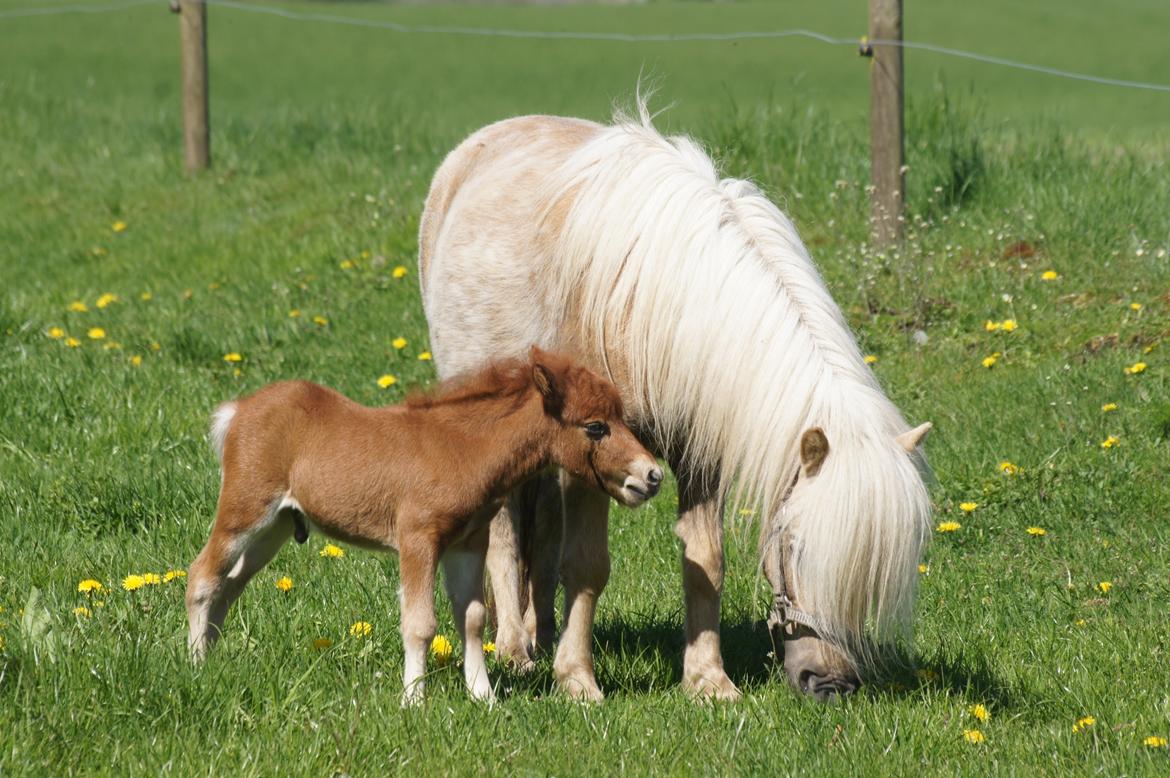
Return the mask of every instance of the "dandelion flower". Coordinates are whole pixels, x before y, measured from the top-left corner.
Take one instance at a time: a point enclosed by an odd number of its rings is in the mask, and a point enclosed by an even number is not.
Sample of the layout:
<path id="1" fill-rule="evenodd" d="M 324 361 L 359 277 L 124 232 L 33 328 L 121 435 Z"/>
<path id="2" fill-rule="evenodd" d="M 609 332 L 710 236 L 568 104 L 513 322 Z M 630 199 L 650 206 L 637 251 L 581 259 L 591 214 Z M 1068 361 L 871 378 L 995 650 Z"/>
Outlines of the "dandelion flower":
<path id="1" fill-rule="evenodd" d="M 47 336 L 53 339 L 59 339 L 64 338 L 66 334 L 64 330 L 59 327 L 51 327 L 47 332 Z"/>
<path id="2" fill-rule="evenodd" d="M 372 632 L 372 626 L 369 622 L 361 621 L 357 621 L 350 626 L 349 633 L 353 638 L 363 638 L 369 636 Z"/>
<path id="3" fill-rule="evenodd" d="M 153 296 L 150 291 L 144 291 L 140 293 L 139 298 L 141 301 L 146 302 L 152 300 Z"/>
<path id="4" fill-rule="evenodd" d="M 231 352 L 223 355 L 223 361 L 231 363 L 238 363 L 242 361 L 243 357 L 240 353 L 236 352 Z"/>
<path id="5" fill-rule="evenodd" d="M 72 609 L 72 613 L 75 615 L 88 618 L 93 614 L 87 607 L 83 606 L 78 606 Z"/>
<path id="6" fill-rule="evenodd" d="M 323 650 L 332 647 L 334 641 L 329 638 L 322 637 L 314 640 L 312 646 L 318 650 Z"/>
<path id="7" fill-rule="evenodd" d="M 85 579 L 79 582 L 77 590 L 80 593 L 90 594 L 103 591 L 104 587 L 100 581 L 93 579 Z"/>
<path id="8" fill-rule="evenodd" d="M 966 742 L 973 744 L 981 744 L 985 742 L 985 737 L 981 730 L 973 729 L 975 730 L 964 730 L 963 735 Z"/>
<path id="9" fill-rule="evenodd" d="M 1074 733 L 1079 733 L 1096 724 L 1096 719 L 1091 716 L 1084 716 L 1076 720 L 1072 728 Z"/>
<path id="10" fill-rule="evenodd" d="M 407 340 L 403 337 L 397 337 L 392 341 L 392 345 L 396 350 L 400 350 L 404 348 L 407 344 Z"/>
<path id="11" fill-rule="evenodd" d="M 147 585 L 159 585 L 161 582 L 161 577 L 155 573 L 144 573 L 142 576 L 143 582 Z"/>
<path id="12" fill-rule="evenodd" d="M 984 358 L 981 363 L 984 368 L 990 369 L 995 365 L 997 361 L 997 357 L 993 355 Z"/>
<path id="13" fill-rule="evenodd" d="M 1026 529 L 1026 531 L 1029 535 L 1038 537 L 1046 535 L 1046 529 L 1036 526 L 1031 526 Z"/>
<path id="14" fill-rule="evenodd" d="M 106 331 L 100 327 L 92 327 L 87 332 L 87 336 L 91 339 L 99 340 L 106 338 Z"/>
<path id="15" fill-rule="evenodd" d="M 987 722 L 990 718 L 990 713 L 984 704 L 977 704 L 970 707 L 969 710 L 972 716 L 981 722 Z"/>
<path id="16" fill-rule="evenodd" d="M 131 365 L 137 367 L 141 365 L 143 361 L 142 355 L 132 355 L 129 360 Z"/>
<path id="17" fill-rule="evenodd" d="M 453 654 L 453 647 L 450 641 L 444 635 L 436 635 L 432 641 L 430 649 L 438 664 L 443 665 L 449 662 Z"/>
<path id="18" fill-rule="evenodd" d="M 1136 312 L 1141 310 L 1143 306 L 1140 302 L 1132 302 L 1129 306 L 1130 309 Z"/>
<path id="19" fill-rule="evenodd" d="M 1020 472 L 1020 468 L 1009 461 L 1001 461 L 998 466 L 999 471 L 1004 474 L 1009 476 L 1016 475 Z"/>
<path id="20" fill-rule="evenodd" d="M 319 556 L 329 558 L 339 559 L 345 556 L 345 551 L 340 547 L 331 543 L 326 543 L 319 552 Z"/>
<path id="21" fill-rule="evenodd" d="M 121 583 L 123 589 L 127 591 L 134 591 L 144 586 L 146 582 L 143 576 L 135 574 L 132 574 L 125 577 Z"/>
<path id="22" fill-rule="evenodd" d="M 432 360 L 432 353 L 429 351 L 424 351 L 419 353 L 417 359 L 420 361 L 428 361 Z"/>
<path id="23" fill-rule="evenodd" d="M 487 642 L 483 644 L 483 650 L 485 654 L 490 654 L 495 653 L 496 649 L 494 642 Z"/>
<path id="24" fill-rule="evenodd" d="M 68 310 L 72 312 L 77 312 L 84 313 L 89 311 L 88 306 L 82 301 L 73 301 L 68 306 Z"/>
<path id="25" fill-rule="evenodd" d="M 163 583 L 169 583 L 177 579 L 184 578 L 188 575 L 185 570 L 172 569 L 163 574 Z"/>
<path id="26" fill-rule="evenodd" d="M 323 327 L 329 325 L 329 320 L 325 317 L 320 315 L 316 315 L 312 317 L 312 321 L 319 326 Z"/>
<path id="27" fill-rule="evenodd" d="M 111 304 L 118 301 L 119 298 L 114 293 L 103 293 L 96 301 L 96 305 L 99 309 L 103 309 L 107 307 Z"/>
<path id="28" fill-rule="evenodd" d="M 1102 581 L 1097 584 L 1096 588 L 1103 594 L 1108 594 L 1113 587 L 1112 582 L 1106 581 Z"/>
<path id="29" fill-rule="evenodd" d="M 380 388 L 385 389 L 389 388 L 397 383 L 397 378 L 391 374 L 385 374 L 378 378 L 377 384 Z"/>
<path id="30" fill-rule="evenodd" d="M 150 349 L 156 352 L 161 350 L 161 345 L 158 341 L 153 341 L 150 345 Z"/>
<path id="31" fill-rule="evenodd" d="M 1118 409 L 1118 404 L 1110 402 L 1102 405 L 1101 407 L 1101 411 L 1106 413 L 1114 411 Z"/>
<path id="32" fill-rule="evenodd" d="M 127 223 L 121 220 L 115 220 L 111 225 L 111 230 L 115 233 L 120 233 L 124 232 L 127 228 Z"/>
<path id="33" fill-rule="evenodd" d="M 293 582 L 291 578 L 287 576 L 283 576 L 275 582 L 275 587 L 282 592 L 289 592 L 293 587 Z"/>
<path id="34" fill-rule="evenodd" d="M 339 265 L 340 269 L 345 270 L 349 270 L 353 269 L 357 265 L 352 259 L 347 259 L 340 262 Z"/>
<path id="35" fill-rule="evenodd" d="M 303 313 L 298 309 L 293 309 L 288 312 L 288 318 L 299 318 Z"/>
<path id="36" fill-rule="evenodd" d="M 929 565 L 925 564 L 918 564 L 918 572 L 921 574 L 927 574 L 930 569 Z"/>
<path id="37" fill-rule="evenodd" d="M 1018 329 L 1018 323 L 1013 319 L 1007 319 L 1002 322 L 1001 326 L 1004 332 L 1012 332 Z"/>
<path id="38" fill-rule="evenodd" d="M 864 362 L 867 364 L 875 364 L 878 360 L 878 356 L 870 354 L 864 357 Z"/>
<path id="39" fill-rule="evenodd" d="M 93 256 L 98 257 L 104 256 L 108 253 L 107 249 L 101 246 L 96 245 L 91 247 L 90 251 Z"/>
<path id="40" fill-rule="evenodd" d="M 1109 449 L 1119 444 L 1120 440 L 1116 436 L 1110 435 L 1105 440 L 1101 442 L 1100 446 L 1105 449 Z"/>
<path id="41" fill-rule="evenodd" d="M 1145 362 L 1139 361 L 1128 367 L 1124 368 L 1125 374 L 1130 375 L 1142 373 L 1146 370 L 1147 366 Z"/>
<path id="42" fill-rule="evenodd" d="M 400 279 L 404 277 L 408 272 L 406 267 L 401 265 L 395 267 L 392 272 L 392 276 L 396 279 Z"/>
<path id="43" fill-rule="evenodd" d="M 1143 740 L 1143 744 L 1148 747 L 1155 748 L 1165 748 L 1168 744 L 1167 738 L 1159 736 L 1149 736 Z"/>
<path id="44" fill-rule="evenodd" d="M 968 514 L 976 510 L 978 506 L 978 504 L 974 502 L 963 502 L 959 504 L 960 510 Z"/>
<path id="45" fill-rule="evenodd" d="M 1044 281 L 1051 281 L 1056 280 L 1060 277 L 1058 273 L 1054 270 L 1050 270 L 1044 271 L 1041 275 L 1041 279 Z"/>
<path id="46" fill-rule="evenodd" d="M 945 521 L 939 523 L 936 528 L 937 532 L 945 533 L 957 531 L 961 528 L 961 523 L 954 521 Z"/>
<path id="47" fill-rule="evenodd" d="M 985 331 L 989 332 L 993 332 L 998 331 L 1002 328 L 1002 323 L 986 320 L 984 326 Z"/>
<path id="48" fill-rule="evenodd" d="M 76 348 L 81 345 L 81 341 L 75 337 L 69 336 L 63 341 L 66 346 L 72 348 Z"/>

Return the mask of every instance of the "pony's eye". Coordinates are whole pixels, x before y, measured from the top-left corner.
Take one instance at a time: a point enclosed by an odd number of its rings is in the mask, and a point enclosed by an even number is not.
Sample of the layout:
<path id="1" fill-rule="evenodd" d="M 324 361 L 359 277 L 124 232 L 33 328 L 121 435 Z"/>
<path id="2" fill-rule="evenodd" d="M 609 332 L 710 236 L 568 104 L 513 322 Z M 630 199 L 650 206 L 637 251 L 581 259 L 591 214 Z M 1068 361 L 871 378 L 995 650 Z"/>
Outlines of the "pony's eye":
<path id="1" fill-rule="evenodd" d="M 595 421 L 583 425 L 587 435 L 592 441 L 599 441 L 609 433 L 609 427 L 605 422 Z"/>

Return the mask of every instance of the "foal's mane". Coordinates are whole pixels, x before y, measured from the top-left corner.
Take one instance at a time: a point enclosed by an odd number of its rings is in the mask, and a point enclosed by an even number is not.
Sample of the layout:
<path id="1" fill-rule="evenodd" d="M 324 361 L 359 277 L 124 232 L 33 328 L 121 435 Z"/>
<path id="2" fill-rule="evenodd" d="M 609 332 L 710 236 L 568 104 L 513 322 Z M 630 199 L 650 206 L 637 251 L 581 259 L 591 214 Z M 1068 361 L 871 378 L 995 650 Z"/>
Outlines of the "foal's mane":
<path id="1" fill-rule="evenodd" d="M 428 389 L 415 391 L 408 395 L 403 403 L 410 409 L 428 409 L 492 399 L 517 398 L 533 388 L 532 377 L 532 361 L 514 358 L 496 360 L 477 370 L 465 372 L 452 377 Z"/>

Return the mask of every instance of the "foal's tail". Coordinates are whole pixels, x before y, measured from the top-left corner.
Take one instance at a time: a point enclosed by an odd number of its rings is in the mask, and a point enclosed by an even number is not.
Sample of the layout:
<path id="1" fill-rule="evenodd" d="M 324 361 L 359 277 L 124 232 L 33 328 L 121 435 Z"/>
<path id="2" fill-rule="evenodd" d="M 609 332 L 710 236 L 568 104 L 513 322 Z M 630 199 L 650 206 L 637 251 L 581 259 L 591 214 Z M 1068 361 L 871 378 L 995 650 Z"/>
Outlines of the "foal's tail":
<path id="1" fill-rule="evenodd" d="M 210 435 L 212 447 L 218 459 L 222 464 L 225 440 L 237 410 L 237 404 L 234 400 L 219 405 L 213 414 Z"/>

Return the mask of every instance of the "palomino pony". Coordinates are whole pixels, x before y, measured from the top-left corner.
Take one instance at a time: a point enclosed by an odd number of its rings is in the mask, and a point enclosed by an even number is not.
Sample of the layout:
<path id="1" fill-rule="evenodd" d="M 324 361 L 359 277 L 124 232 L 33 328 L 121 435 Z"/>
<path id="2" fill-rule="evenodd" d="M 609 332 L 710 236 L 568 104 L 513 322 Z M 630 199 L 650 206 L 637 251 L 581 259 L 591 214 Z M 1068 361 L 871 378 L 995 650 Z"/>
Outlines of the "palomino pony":
<path id="1" fill-rule="evenodd" d="M 199 661 L 219 636 L 227 610 L 245 586 L 291 536 L 305 543 L 310 524 L 333 538 L 381 550 L 396 549 L 400 555 L 401 626 L 405 650 L 404 704 L 418 701 L 423 695 L 426 654 L 435 632 L 434 579 L 440 560 L 464 650 L 465 682 L 473 698 L 491 700 L 494 696 L 483 657 L 483 573 L 489 522 L 511 490 L 549 465 L 555 465 L 632 507 L 656 494 L 663 475 L 655 460 L 624 424 L 620 396 L 612 384 L 567 359 L 533 349 L 530 363 L 517 360 L 493 363 L 474 375 L 447 382 L 432 394 L 411 397 L 401 406 L 366 408 L 325 387 L 306 382 L 273 383 L 252 395 L 218 407 L 211 436 L 222 465 L 222 487 L 211 538 L 190 568 L 187 592 L 190 651 Z"/>
<path id="2" fill-rule="evenodd" d="M 433 179 L 420 227 L 420 278 L 435 360 L 442 375 L 460 372 L 489 354 L 518 353 L 531 341 L 571 354 L 619 385 L 630 424 L 674 468 L 680 487 L 677 534 L 681 541 L 686 611 L 683 686 L 699 695 L 734 699 L 740 694 L 723 668 L 719 637 L 723 507 L 726 496 L 760 508 L 762 566 L 775 594 L 773 622 L 784 640 L 786 673 L 793 686 L 820 699 L 855 690 L 863 670 L 909 632 L 920 554 L 929 532 L 930 503 L 915 449 L 930 425 L 911 430 L 881 390 L 790 220 L 747 181 L 720 178 L 711 159 L 691 139 L 661 137 L 640 102 L 640 118 L 605 126 L 579 119 L 533 116 L 505 120 L 475 132 L 448 156 Z M 597 598 L 608 580 L 607 499 L 572 474 L 561 479 L 565 533 L 560 573 L 565 589 L 565 623 L 553 670 L 562 688 L 584 699 L 601 699 L 592 665 L 591 632 Z M 489 561 L 497 603 L 497 651 L 524 665 L 533 641 L 547 642 L 551 612 L 523 621 L 517 531 L 524 523 L 522 500 L 511 500 L 493 526 Z M 533 591 L 532 602 L 549 610 L 552 596 Z"/>

